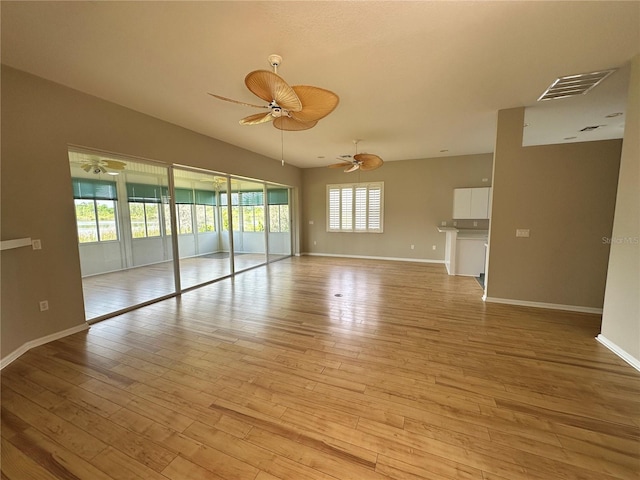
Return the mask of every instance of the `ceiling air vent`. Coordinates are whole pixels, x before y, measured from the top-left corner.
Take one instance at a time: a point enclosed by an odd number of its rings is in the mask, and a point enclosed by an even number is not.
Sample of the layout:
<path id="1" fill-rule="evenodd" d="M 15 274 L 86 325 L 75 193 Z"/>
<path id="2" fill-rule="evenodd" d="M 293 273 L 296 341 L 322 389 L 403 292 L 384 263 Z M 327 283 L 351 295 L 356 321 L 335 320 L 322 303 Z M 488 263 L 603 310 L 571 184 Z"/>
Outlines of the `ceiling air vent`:
<path id="1" fill-rule="evenodd" d="M 611 69 L 609 70 L 573 75 L 561 77 L 555 80 L 537 100 L 540 101 L 563 98 L 585 94 L 601 82 L 617 69 Z"/>

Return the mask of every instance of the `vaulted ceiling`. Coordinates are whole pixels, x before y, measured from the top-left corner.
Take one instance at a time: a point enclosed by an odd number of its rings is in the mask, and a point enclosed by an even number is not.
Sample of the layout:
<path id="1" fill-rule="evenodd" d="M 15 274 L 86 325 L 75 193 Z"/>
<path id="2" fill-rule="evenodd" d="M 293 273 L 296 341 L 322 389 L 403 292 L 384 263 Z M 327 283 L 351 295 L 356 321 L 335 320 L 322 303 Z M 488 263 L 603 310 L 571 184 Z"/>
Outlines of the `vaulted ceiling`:
<path id="1" fill-rule="evenodd" d="M 360 139 L 358 151 L 375 153 L 388 161 L 493 152 L 498 109 L 527 106 L 525 144 L 540 144 L 622 137 L 630 58 L 640 52 L 640 2 L 574 1 L 543 2 L 485 1 L 350 1 L 72 2 L 1 2 L 2 63 L 238 146 L 303 168 L 334 164 L 336 156 L 355 153 L 353 139 Z M 283 133 L 269 124 L 241 126 L 238 120 L 257 111 L 249 107 L 216 100 L 208 92 L 254 104 L 262 102 L 244 86 L 244 76 L 255 69 L 271 70 L 266 58 L 275 52 L 284 58 L 278 72 L 290 85 L 314 85 L 337 92 L 341 100 L 336 110 L 310 130 Z M 537 99 L 557 77 L 612 68 L 619 69 L 585 96 L 537 103 Z M 581 128 L 595 125 L 600 128 L 580 133 Z"/>

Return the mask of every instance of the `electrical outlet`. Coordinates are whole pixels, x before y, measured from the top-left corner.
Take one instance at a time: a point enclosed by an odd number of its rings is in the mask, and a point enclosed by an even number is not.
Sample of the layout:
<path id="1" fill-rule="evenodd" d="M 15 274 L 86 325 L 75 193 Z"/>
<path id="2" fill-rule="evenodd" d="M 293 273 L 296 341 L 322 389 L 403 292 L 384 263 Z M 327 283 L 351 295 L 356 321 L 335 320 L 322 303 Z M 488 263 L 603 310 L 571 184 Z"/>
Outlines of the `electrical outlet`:
<path id="1" fill-rule="evenodd" d="M 413 245 L 410 245 L 410 247 L 413 251 L 415 249 L 415 245 L 411 244 Z"/>
<path id="2" fill-rule="evenodd" d="M 40 239 L 35 239 L 33 240 L 32 241 L 32 246 L 33 250 L 41 250 L 42 247 Z"/>
<path id="3" fill-rule="evenodd" d="M 317 245 L 317 241 L 314 240 L 313 243 L 314 247 L 315 246 Z"/>
<path id="4" fill-rule="evenodd" d="M 528 229 L 516 229 L 516 237 L 528 238 L 530 235 L 530 230 Z"/>
<path id="5" fill-rule="evenodd" d="M 447 222 L 446 221 L 442 221 L 441 224 L 441 226 L 446 226 L 447 224 Z"/>
<path id="6" fill-rule="evenodd" d="M 478 222 L 476 221 L 474 221 L 473 224 L 474 227 L 477 227 L 478 226 Z"/>
<path id="7" fill-rule="evenodd" d="M 436 250 L 436 245 L 432 245 L 432 250 L 436 251 L 434 250 Z"/>
<path id="8" fill-rule="evenodd" d="M 457 226 L 457 221 L 454 221 L 453 224 L 453 226 Z"/>
<path id="9" fill-rule="evenodd" d="M 309 225 L 313 225 L 314 224 L 314 220 L 309 220 Z"/>
<path id="10" fill-rule="evenodd" d="M 41 312 L 45 311 L 49 309 L 49 305 L 47 300 L 44 300 L 39 302 L 39 308 Z"/>

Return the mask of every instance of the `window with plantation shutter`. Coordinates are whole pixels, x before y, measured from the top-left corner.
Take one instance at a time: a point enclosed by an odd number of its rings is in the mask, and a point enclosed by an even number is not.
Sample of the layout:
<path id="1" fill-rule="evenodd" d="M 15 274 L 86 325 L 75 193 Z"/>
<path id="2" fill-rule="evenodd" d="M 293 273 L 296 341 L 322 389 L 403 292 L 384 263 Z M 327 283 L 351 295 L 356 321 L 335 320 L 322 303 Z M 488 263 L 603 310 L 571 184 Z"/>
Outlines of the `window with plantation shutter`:
<path id="1" fill-rule="evenodd" d="M 350 232 L 383 233 L 383 182 L 378 183 L 368 183 L 327 185 L 327 232 Z"/>

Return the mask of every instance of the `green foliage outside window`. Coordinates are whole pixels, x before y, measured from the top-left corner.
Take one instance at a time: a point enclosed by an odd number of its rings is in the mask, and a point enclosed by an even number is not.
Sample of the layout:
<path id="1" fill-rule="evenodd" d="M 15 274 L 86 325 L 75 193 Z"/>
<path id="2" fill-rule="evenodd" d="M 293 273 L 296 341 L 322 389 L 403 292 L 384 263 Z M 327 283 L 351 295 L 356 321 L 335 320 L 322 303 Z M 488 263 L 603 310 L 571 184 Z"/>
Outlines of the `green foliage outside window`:
<path id="1" fill-rule="evenodd" d="M 111 200 L 75 199 L 75 205 L 77 226 L 79 243 L 88 243 L 102 241 L 111 241 L 118 240 L 118 234 L 116 225 L 115 202 Z"/>
<path id="2" fill-rule="evenodd" d="M 289 205 L 269 205 L 270 232 L 289 232 Z"/>
<path id="3" fill-rule="evenodd" d="M 243 222 L 243 231 L 248 232 L 264 232 L 264 206 L 242 206 Z"/>
<path id="4" fill-rule="evenodd" d="M 130 202 L 129 207 L 130 219 L 132 235 L 133 238 L 137 238 L 156 237 L 160 235 L 159 203 Z"/>
<path id="5" fill-rule="evenodd" d="M 215 226 L 214 207 L 211 205 L 196 205 L 196 209 L 197 229 L 198 233 L 215 232 Z"/>

